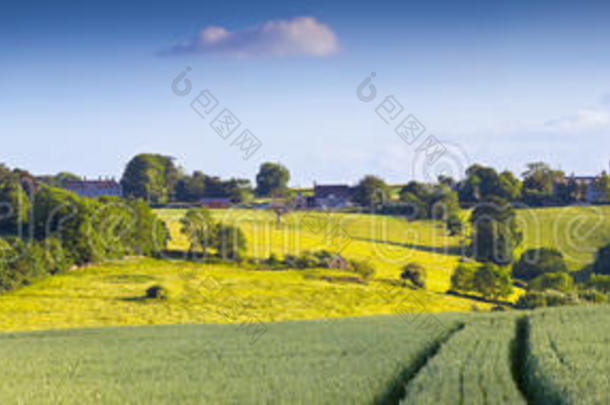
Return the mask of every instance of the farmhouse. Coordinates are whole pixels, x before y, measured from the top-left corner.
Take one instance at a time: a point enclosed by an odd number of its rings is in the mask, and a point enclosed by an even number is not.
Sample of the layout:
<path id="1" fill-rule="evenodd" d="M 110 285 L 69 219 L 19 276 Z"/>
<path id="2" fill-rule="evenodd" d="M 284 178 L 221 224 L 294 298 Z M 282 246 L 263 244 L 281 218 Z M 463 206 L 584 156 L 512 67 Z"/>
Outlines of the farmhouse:
<path id="1" fill-rule="evenodd" d="M 106 196 L 122 197 L 123 193 L 121 185 L 113 179 L 100 179 L 98 180 L 87 180 L 66 182 L 63 186 L 64 189 L 71 191 L 82 197 L 97 198 L 95 197 Z"/>
<path id="2" fill-rule="evenodd" d="M 590 204 L 604 198 L 604 194 L 598 188 L 596 183 L 600 178 L 597 176 L 578 176 L 570 175 L 572 176 L 567 176 L 560 180 L 561 184 L 568 184 L 571 180 L 577 185 L 580 192 L 582 201 Z"/>
<path id="3" fill-rule="evenodd" d="M 230 198 L 202 198 L 200 201 L 202 208 L 213 209 L 223 209 L 230 208 L 231 206 L 231 202 Z"/>
<path id="4" fill-rule="evenodd" d="M 320 185 L 314 184 L 314 195 L 310 200 L 310 206 L 322 208 L 339 208 L 349 206 L 351 207 L 355 189 L 347 185 Z"/>

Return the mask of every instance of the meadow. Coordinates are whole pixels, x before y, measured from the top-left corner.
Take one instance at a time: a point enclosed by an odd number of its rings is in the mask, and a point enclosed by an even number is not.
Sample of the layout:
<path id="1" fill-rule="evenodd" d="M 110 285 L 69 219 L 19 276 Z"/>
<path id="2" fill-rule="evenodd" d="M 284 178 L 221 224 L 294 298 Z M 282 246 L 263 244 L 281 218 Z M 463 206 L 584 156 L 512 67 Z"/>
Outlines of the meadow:
<path id="1" fill-rule="evenodd" d="M 449 287 L 451 273 L 460 256 L 463 236 L 449 236 L 441 223 L 428 221 L 408 221 L 401 218 L 360 214 L 293 213 L 283 216 L 279 227 L 273 212 L 258 210 L 213 210 L 215 219 L 240 226 L 247 235 L 249 255 L 262 258 L 273 252 L 279 255 L 322 249 L 340 251 L 345 257 L 368 260 L 378 269 L 373 278 L 365 283 L 332 281 L 342 277 L 348 279 L 354 275 L 341 270 L 321 269 L 295 270 L 251 270 L 228 264 L 208 264 L 180 260 L 189 245 L 180 231 L 179 221 L 185 210 L 158 210 L 158 215 L 169 224 L 172 236 L 169 248 L 175 252 L 167 260 L 135 258 L 89 266 L 39 281 L 29 286 L 0 296 L 0 331 L 16 331 L 67 328 L 164 324 L 263 322 L 387 314 L 453 312 L 469 312 L 475 304 L 481 310 L 489 309 L 492 304 L 445 294 Z M 525 236 L 524 247 L 555 246 L 564 253 L 572 270 L 579 270 L 591 262 L 595 248 L 610 240 L 610 207 L 569 207 L 517 211 Z M 411 262 L 421 263 L 428 272 L 426 291 L 399 286 L 400 267 Z M 170 289 L 170 300 L 153 303 L 142 299 L 147 288 L 157 283 Z M 516 299 L 522 290 L 516 289 L 510 300 Z"/>

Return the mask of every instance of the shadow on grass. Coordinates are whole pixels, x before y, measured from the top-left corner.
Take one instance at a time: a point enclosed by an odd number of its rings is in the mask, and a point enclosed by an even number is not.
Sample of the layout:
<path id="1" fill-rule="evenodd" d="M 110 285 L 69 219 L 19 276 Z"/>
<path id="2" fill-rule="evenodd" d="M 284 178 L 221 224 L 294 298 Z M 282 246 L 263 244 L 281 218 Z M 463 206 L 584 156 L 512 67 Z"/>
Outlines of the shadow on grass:
<path id="1" fill-rule="evenodd" d="M 355 237 L 352 239 L 372 243 L 385 244 L 393 246 L 416 250 L 429 253 L 442 254 L 452 256 L 464 256 L 463 248 L 459 246 L 455 246 L 437 247 L 422 245 L 410 243 L 406 243 L 384 240 L 380 240 L 371 238 Z"/>
<path id="2" fill-rule="evenodd" d="M 444 294 L 464 298 L 465 298 L 483 303 L 501 305 L 509 306 L 514 308 L 514 304 L 508 301 L 496 300 L 489 300 L 479 296 L 463 293 L 455 292 L 457 291 L 448 290 Z"/>

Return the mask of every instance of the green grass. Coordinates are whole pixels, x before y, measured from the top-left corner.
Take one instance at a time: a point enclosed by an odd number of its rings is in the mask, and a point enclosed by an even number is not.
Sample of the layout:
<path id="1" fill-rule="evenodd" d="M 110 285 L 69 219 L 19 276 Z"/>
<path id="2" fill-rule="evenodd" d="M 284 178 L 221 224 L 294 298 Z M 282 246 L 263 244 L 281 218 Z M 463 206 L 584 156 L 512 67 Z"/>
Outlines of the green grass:
<path id="1" fill-rule="evenodd" d="M 400 374 L 407 373 L 424 358 L 434 344 L 458 325 L 456 315 L 444 314 L 434 318 L 396 316 L 326 321 L 277 323 L 267 325 L 256 341 L 247 329 L 232 325 L 150 327 L 9 334 L 0 335 L 0 382 L 0 403 L 51 403 L 74 404 L 103 403 L 170 403 L 251 404 L 258 403 L 279 404 L 296 403 L 319 404 L 344 403 L 371 403 L 384 399 Z"/>
<path id="2" fill-rule="evenodd" d="M 465 328 L 457 333 L 443 346 L 439 352 L 418 374 L 406 387 L 406 396 L 400 404 L 444 404 L 451 403 L 494 404 L 527 404 L 512 376 L 511 343 L 515 337 L 515 316 L 494 315 L 475 319 L 468 323 Z"/>
<path id="3" fill-rule="evenodd" d="M 610 306 L 601 307 L 582 307 L 566 308 L 537 312 L 530 318 L 529 354 L 526 368 L 527 378 L 533 398 L 540 403 L 575 404 L 596 404 L 601 405 L 610 403 Z"/>

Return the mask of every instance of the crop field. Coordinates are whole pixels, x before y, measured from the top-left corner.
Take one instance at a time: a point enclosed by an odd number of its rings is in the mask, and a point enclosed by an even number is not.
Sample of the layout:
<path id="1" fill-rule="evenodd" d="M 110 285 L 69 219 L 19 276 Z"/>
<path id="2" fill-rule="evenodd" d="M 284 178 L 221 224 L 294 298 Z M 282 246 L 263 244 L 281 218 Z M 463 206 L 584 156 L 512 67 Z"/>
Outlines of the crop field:
<path id="1" fill-rule="evenodd" d="M 8 333 L 0 334 L 0 356 L 3 361 L 0 371 L 0 403 L 123 403 L 127 397 L 130 403 L 187 403 L 232 404 L 236 403 L 379 404 L 609 404 L 608 375 L 610 330 L 607 326 L 610 310 L 609 306 L 587 306 L 513 313 L 469 314 L 431 314 L 365 317 L 317 321 L 278 322 L 261 325 L 262 329 L 248 325 L 182 325 Z M 530 328 L 519 328 L 526 323 Z"/>
<path id="2" fill-rule="evenodd" d="M 512 375 L 512 342 L 515 338 L 515 316 L 497 315 L 471 321 L 462 330 L 458 332 L 443 346 L 439 352 L 417 375 L 406 387 L 406 396 L 400 404 L 440 404 L 453 403 L 500 404 L 527 404 Z"/>
<path id="3" fill-rule="evenodd" d="M 24 333 L 0 335 L 0 382 L 0 403 L 60 403 L 64 404 L 123 403 L 127 397 L 130 403 L 288 404 L 365 403 L 380 402 L 390 398 L 401 377 L 412 373 L 440 339 L 446 338 L 458 325 L 458 316 L 444 314 L 439 316 L 405 317 L 395 316 L 324 321 L 293 322 L 269 324 L 264 334 L 259 337 L 236 325 L 194 325 Z"/>
<path id="4" fill-rule="evenodd" d="M 530 331 L 529 345 L 530 351 L 526 366 L 527 378 L 533 398 L 540 403 L 575 404 L 610 404 L 610 308 L 606 307 L 602 309 L 591 307 L 589 308 L 565 308 L 536 313 L 530 319 L 529 325 Z"/>

